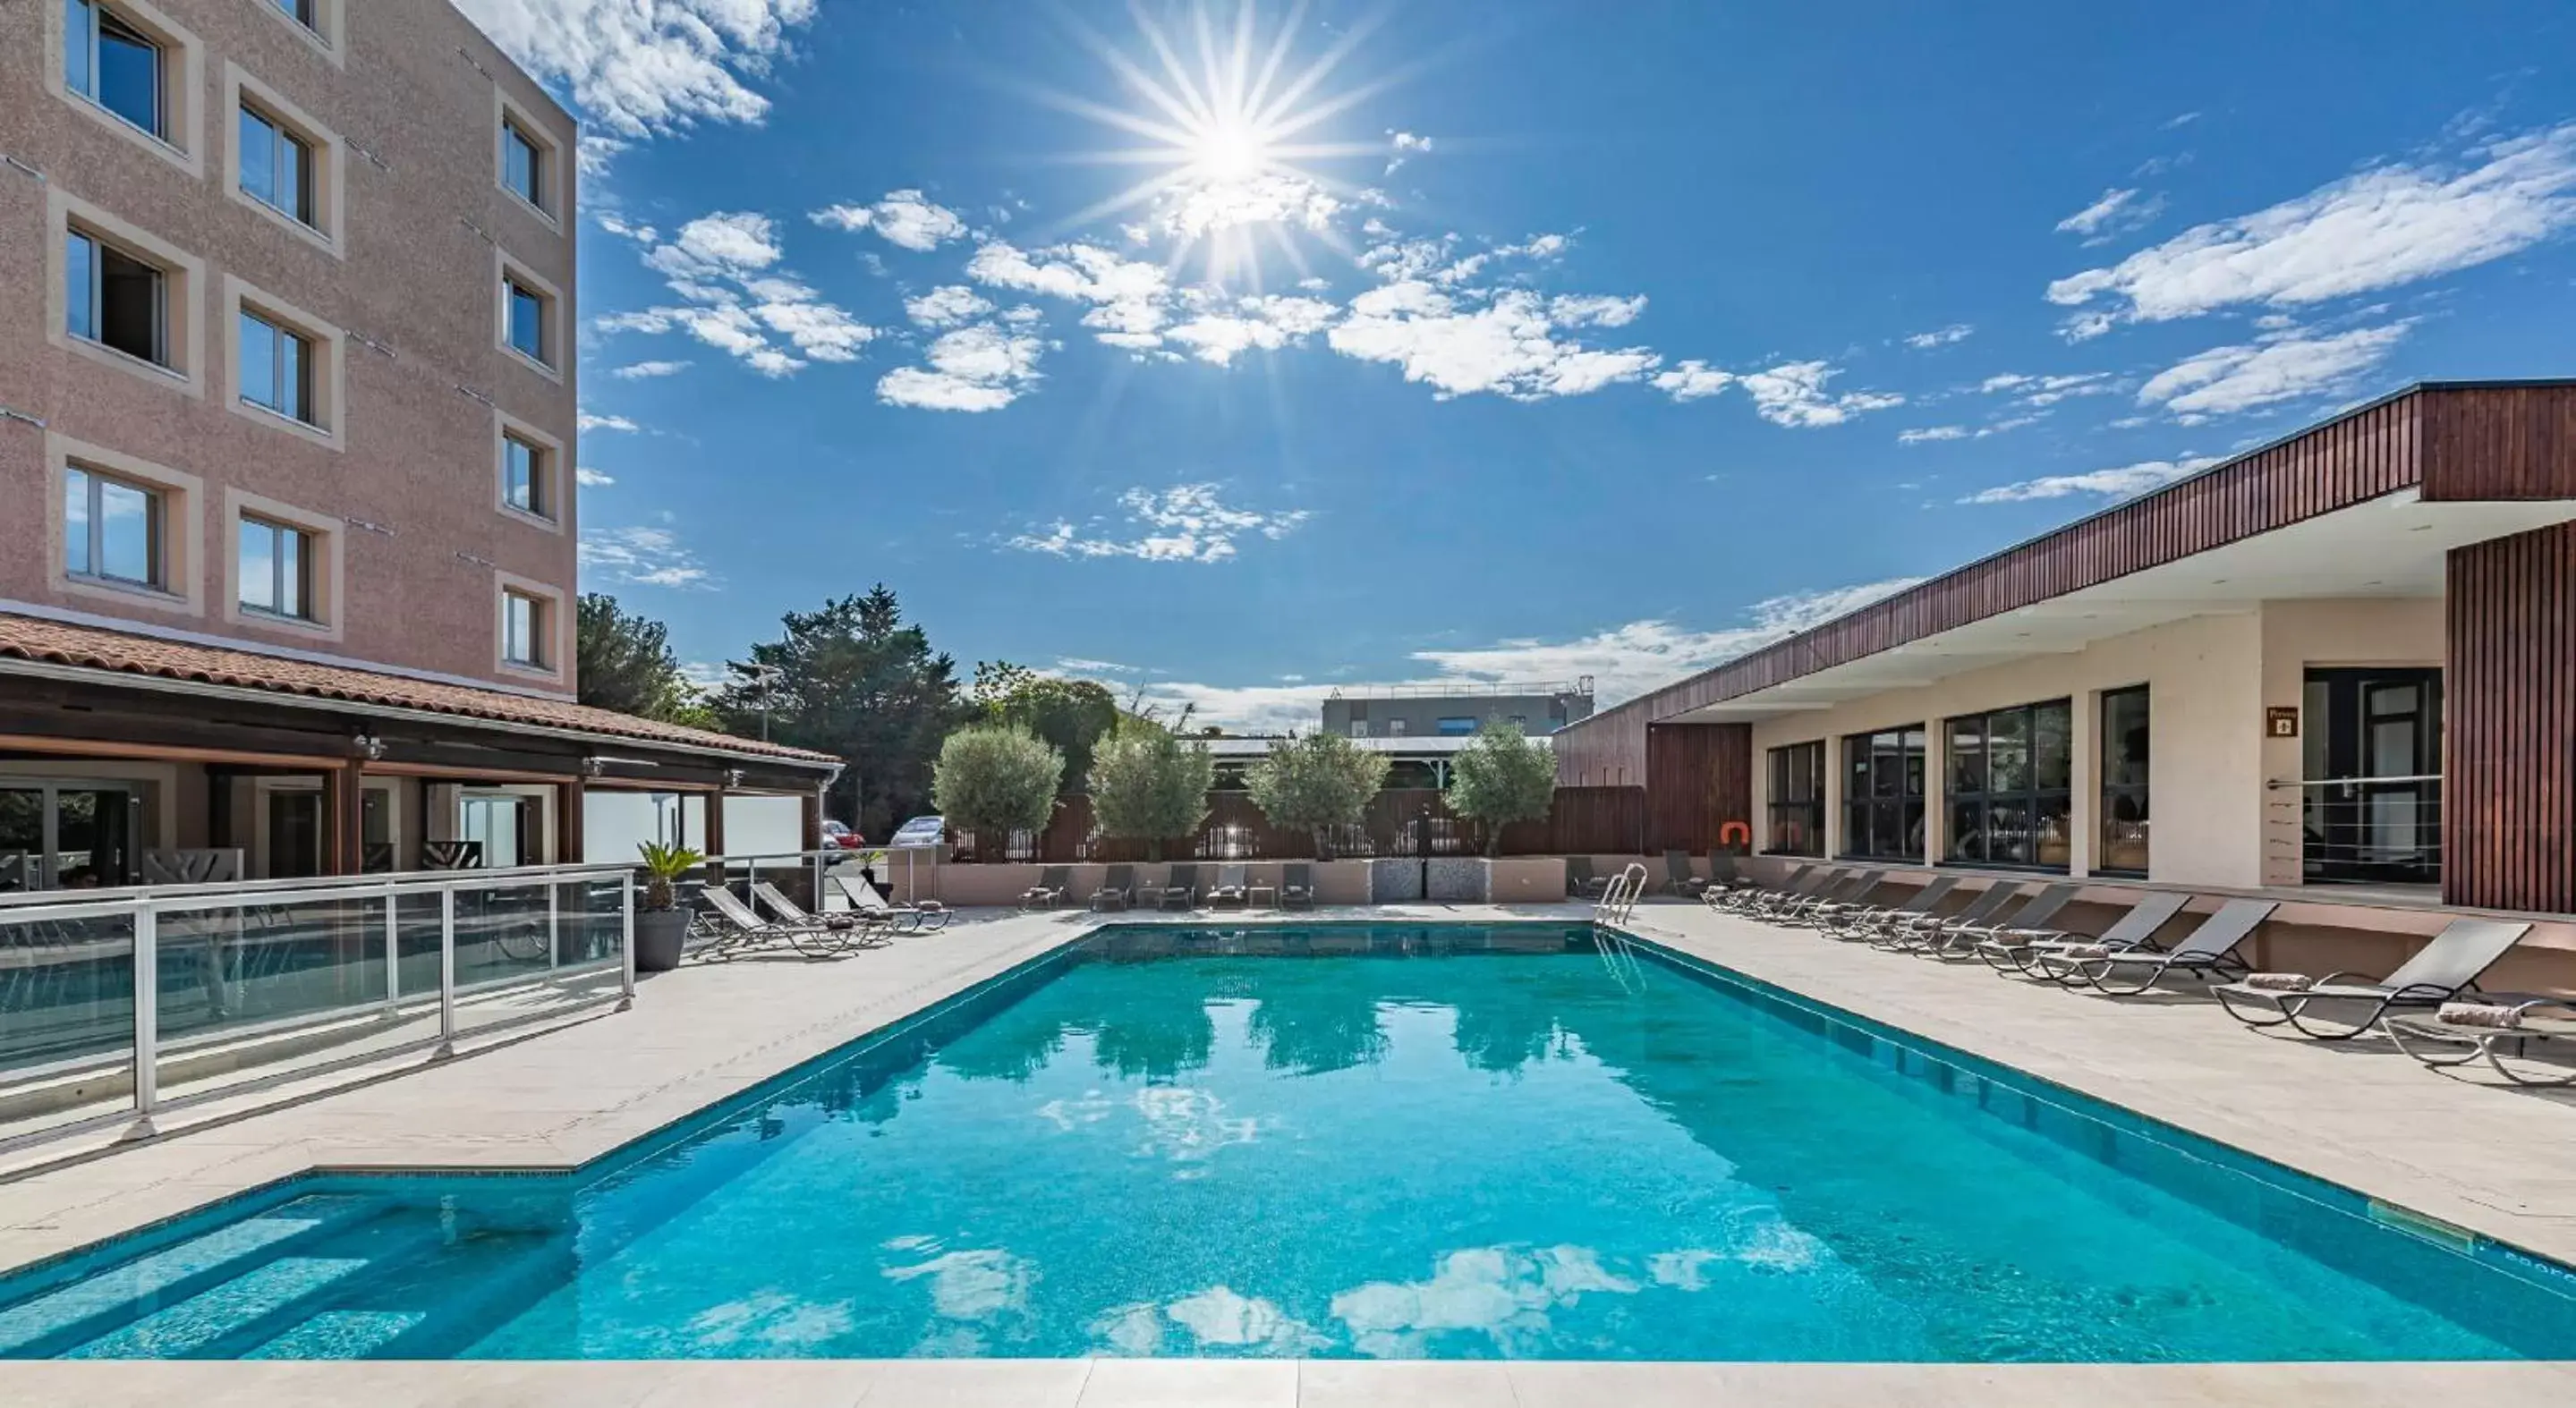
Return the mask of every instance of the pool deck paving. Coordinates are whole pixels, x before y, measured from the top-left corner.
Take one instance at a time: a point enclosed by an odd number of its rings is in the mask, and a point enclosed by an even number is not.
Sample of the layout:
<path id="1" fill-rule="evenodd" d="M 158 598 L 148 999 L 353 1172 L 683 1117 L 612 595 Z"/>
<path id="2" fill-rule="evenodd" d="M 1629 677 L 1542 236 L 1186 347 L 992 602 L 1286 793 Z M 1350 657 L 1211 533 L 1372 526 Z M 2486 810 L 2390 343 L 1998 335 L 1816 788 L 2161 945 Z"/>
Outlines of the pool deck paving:
<path id="1" fill-rule="evenodd" d="M 2558 1364 L 1918 1365 L 1150 1360 L 1099 1359 L 557 1363 L 0 1363 L 0 1403 L 25 1404 L 490 1404 L 1119 1405 L 1509 1405 L 1813 1404 L 1942 1405 L 2421 1404 L 2437 1398 L 2491 1405 L 2576 1401 L 2576 1366 Z M 827 962 L 759 958 L 647 978 L 634 1009 L 327 1097 L 0 1183 L 0 1271 L 119 1234 L 307 1169 L 574 1168 L 1055 947 L 1092 927 L 1091 915 L 971 913 L 947 930 Z M 2568 1262 L 2576 1262 L 2576 1101 L 2430 1073 L 2374 1042 L 2327 1046 L 2248 1033 L 2198 997 L 2115 1002 L 2000 978 L 1985 968 L 1883 953 L 1675 903 L 1641 905 L 1628 926 L 1638 935 L 1854 1013 L 1989 1058 L 2386 1200 Z M 1410 905 L 1293 916 L 1400 922 L 1589 917 L 1586 907 Z"/>

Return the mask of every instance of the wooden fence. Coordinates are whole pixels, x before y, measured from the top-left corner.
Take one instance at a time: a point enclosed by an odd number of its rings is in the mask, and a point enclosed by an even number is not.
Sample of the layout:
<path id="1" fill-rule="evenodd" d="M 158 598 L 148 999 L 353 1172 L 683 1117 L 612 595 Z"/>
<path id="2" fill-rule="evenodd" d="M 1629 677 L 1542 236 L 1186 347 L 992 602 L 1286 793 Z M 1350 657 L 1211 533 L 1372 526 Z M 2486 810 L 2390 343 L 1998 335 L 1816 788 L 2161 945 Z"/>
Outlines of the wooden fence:
<path id="1" fill-rule="evenodd" d="M 1505 827 L 1499 848 L 1504 855 L 1629 854 L 1643 851 L 1646 810 L 1644 788 L 1631 786 L 1558 788 L 1548 818 Z M 1343 858 L 1483 853 L 1483 827 L 1452 814 L 1437 789 L 1390 789 L 1375 796 L 1361 824 L 1334 828 L 1326 839 L 1332 856 Z M 1272 827 L 1244 792 L 1220 791 L 1208 793 L 1209 815 L 1195 836 L 1166 840 L 1161 848 L 1164 859 L 1229 860 L 1307 859 L 1316 855 L 1316 839 L 1307 832 Z M 1099 836 L 1088 795 L 1060 797 L 1054 819 L 1041 833 L 1015 833 L 1002 855 L 985 855 L 972 832 L 957 832 L 954 839 L 961 858 L 1062 863 L 1143 861 L 1149 849 L 1145 841 Z"/>

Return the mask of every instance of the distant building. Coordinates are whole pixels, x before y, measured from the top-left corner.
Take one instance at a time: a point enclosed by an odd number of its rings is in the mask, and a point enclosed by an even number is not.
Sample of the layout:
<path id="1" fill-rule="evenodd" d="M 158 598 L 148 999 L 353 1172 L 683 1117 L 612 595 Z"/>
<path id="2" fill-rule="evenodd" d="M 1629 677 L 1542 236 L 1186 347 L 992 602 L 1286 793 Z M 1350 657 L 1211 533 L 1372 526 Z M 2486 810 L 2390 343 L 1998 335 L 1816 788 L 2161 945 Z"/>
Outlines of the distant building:
<path id="1" fill-rule="evenodd" d="M 1322 705 L 1322 729 L 1352 738 L 1459 737 L 1472 735 L 1489 720 L 1499 719 L 1514 723 L 1531 736 L 1547 734 L 1593 714 L 1593 680 L 1588 676 L 1570 683 L 1473 685 L 1450 688 L 1390 688 L 1336 691 Z"/>

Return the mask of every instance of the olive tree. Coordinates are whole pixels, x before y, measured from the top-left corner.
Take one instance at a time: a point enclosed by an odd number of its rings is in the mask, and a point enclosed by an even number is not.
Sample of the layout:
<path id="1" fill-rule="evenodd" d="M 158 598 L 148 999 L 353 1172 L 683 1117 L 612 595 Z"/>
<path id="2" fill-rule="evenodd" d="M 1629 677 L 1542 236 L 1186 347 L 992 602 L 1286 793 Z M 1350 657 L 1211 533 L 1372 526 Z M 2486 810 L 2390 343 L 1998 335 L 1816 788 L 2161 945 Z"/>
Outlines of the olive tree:
<path id="1" fill-rule="evenodd" d="M 1194 835 L 1208 815 L 1207 794 L 1214 780 L 1214 758 L 1204 743 L 1185 741 L 1149 721 L 1130 717 L 1093 750 L 1088 785 L 1095 817 L 1105 835 L 1145 841 L 1150 861 L 1161 861 L 1164 841 Z"/>
<path id="2" fill-rule="evenodd" d="M 1451 781 L 1444 795 L 1452 814 L 1479 822 L 1484 828 L 1486 855 L 1498 855 L 1503 827 L 1513 822 L 1546 818 L 1551 807 L 1556 783 L 1555 761 L 1552 752 L 1528 739 L 1518 727 L 1499 719 L 1488 721 L 1469 745 L 1453 756 Z"/>
<path id="3" fill-rule="evenodd" d="M 1050 819 L 1065 768 L 1063 752 L 1016 725 L 987 725 L 961 728 L 947 736 L 932 766 L 933 803 L 955 826 L 975 832 L 979 850 L 988 856 L 1001 854 L 1012 831 L 1041 831 Z"/>
<path id="4" fill-rule="evenodd" d="M 1273 827 L 1307 830 L 1314 838 L 1316 859 L 1327 859 L 1326 828 L 1361 823 L 1370 800 L 1382 789 L 1390 762 L 1385 756 L 1360 748 L 1339 733 L 1320 732 L 1274 742 L 1266 756 L 1246 771 L 1246 791 Z"/>

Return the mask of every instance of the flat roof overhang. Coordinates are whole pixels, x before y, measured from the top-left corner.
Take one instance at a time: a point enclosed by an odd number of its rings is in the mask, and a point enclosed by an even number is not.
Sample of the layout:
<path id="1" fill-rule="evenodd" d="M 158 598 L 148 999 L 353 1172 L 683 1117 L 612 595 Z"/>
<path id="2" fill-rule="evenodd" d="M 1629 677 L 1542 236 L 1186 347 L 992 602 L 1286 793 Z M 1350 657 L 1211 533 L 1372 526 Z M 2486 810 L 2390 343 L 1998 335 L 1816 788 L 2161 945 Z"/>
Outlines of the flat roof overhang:
<path id="1" fill-rule="evenodd" d="M 1827 708 L 1889 691 L 1927 686 L 1950 677 L 2034 656 L 2080 652 L 2095 642 L 2194 617 L 2247 613 L 2264 601 L 2306 599 L 2423 599 L 2443 596 L 2447 555 L 2453 548 L 2576 520 L 2576 500 L 2430 502 L 2412 487 L 1965 624 L 1771 685 L 1653 718 L 1657 724 L 1757 721 Z"/>

